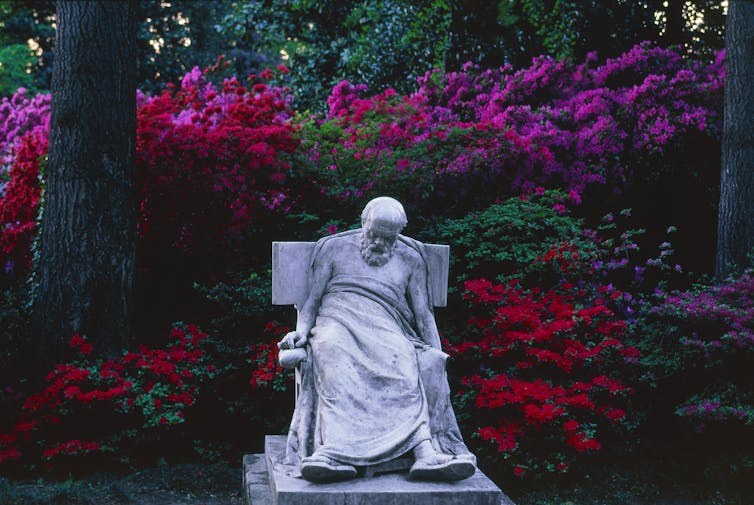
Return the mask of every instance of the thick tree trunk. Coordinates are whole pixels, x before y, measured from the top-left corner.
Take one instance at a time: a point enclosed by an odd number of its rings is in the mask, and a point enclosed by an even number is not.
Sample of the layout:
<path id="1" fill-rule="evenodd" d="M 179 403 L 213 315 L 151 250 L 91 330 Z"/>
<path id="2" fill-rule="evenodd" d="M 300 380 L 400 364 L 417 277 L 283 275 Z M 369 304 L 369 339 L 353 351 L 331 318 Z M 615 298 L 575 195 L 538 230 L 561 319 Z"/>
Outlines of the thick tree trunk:
<path id="1" fill-rule="evenodd" d="M 113 355 L 120 352 L 132 335 L 132 289 L 134 276 L 136 215 L 134 177 L 136 109 L 136 7 L 133 1 L 61 1 L 57 3 L 57 22 L 48 159 L 36 273 L 36 282 L 33 305 L 33 324 L 41 365 L 49 365 L 64 355 L 67 343 L 75 332 L 87 336 L 100 354 Z"/>
<path id="2" fill-rule="evenodd" d="M 716 264 L 716 276 L 719 280 L 746 263 L 747 255 L 754 247 L 754 0 L 729 0 L 726 24 L 726 76 L 722 154 L 721 189 L 718 224 L 718 234 Z"/>

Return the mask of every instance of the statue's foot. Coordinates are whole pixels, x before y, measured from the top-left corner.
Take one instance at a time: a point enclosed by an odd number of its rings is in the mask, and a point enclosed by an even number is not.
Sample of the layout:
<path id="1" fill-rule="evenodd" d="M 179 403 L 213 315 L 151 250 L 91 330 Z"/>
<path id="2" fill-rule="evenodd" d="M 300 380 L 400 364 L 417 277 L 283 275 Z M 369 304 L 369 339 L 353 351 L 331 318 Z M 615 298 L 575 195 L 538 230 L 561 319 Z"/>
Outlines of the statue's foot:
<path id="1" fill-rule="evenodd" d="M 357 472 L 354 466 L 342 464 L 330 458 L 323 456 L 311 456 L 302 459 L 301 474 L 303 478 L 311 482 L 315 482 L 319 483 L 350 479 L 355 477 Z"/>
<path id="2" fill-rule="evenodd" d="M 476 469 L 475 465 L 467 458 L 457 458 L 451 455 L 436 453 L 435 458 L 417 459 L 409 471 L 409 478 L 416 480 L 447 481 L 455 481 L 467 478 L 474 474 Z"/>

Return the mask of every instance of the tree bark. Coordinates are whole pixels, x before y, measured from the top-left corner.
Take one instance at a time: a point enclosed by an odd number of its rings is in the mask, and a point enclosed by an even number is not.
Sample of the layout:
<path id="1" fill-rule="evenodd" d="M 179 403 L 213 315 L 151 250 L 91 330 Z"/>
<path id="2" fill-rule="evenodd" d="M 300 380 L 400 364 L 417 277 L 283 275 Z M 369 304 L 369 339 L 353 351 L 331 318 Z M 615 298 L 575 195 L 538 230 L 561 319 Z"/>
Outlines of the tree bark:
<path id="1" fill-rule="evenodd" d="M 132 337 L 132 294 L 135 270 L 136 215 L 134 173 L 136 115 L 136 6 L 134 1 L 61 1 L 56 4 L 57 24 L 48 155 L 32 311 L 32 322 L 41 366 L 50 365 L 65 355 L 68 341 L 74 333 L 86 335 L 98 353 L 108 356 L 118 354 Z"/>
<path id="2" fill-rule="evenodd" d="M 729 0 L 726 24 L 726 72 L 720 200 L 718 220 L 718 235 L 715 274 L 719 280 L 747 263 L 747 255 L 754 247 L 754 0 Z"/>

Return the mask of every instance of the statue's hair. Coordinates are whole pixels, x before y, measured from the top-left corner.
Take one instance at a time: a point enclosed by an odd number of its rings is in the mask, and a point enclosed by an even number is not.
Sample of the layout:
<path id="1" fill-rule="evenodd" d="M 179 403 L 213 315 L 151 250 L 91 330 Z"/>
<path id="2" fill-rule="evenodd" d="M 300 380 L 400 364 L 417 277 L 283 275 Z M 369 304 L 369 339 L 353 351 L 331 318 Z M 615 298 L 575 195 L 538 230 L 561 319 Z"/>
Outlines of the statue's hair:
<path id="1" fill-rule="evenodd" d="M 401 203 L 391 197 L 384 196 L 375 198 L 368 202 L 362 212 L 361 217 L 362 226 L 365 226 L 367 222 L 371 220 L 376 212 L 380 212 L 382 218 L 392 221 L 402 230 L 407 225 L 407 219 L 405 211 Z"/>

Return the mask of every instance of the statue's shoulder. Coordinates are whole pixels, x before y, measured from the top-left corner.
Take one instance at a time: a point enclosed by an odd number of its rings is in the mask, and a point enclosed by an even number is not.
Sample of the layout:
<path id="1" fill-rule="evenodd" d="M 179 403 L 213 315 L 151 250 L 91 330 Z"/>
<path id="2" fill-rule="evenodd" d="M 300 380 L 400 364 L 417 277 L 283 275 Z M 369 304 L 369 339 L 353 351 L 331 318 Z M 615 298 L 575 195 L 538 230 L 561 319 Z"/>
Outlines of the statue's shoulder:
<path id="1" fill-rule="evenodd" d="M 402 257 L 413 265 L 423 264 L 425 261 L 425 256 L 424 247 L 422 243 L 412 238 L 401 235 L 399 235 L 397 251 Z"/>
<path id="2" fill-rule="evenodd" d="M 324 237 L 318 240 L 315 245 L 315 254 L 325 253 L 326 254 L 332 254 L 333 251 L 337 251 L 345 245 L 358 243 L 359 239 L 359 232 L 362 230 L 351 230 Z"/>

